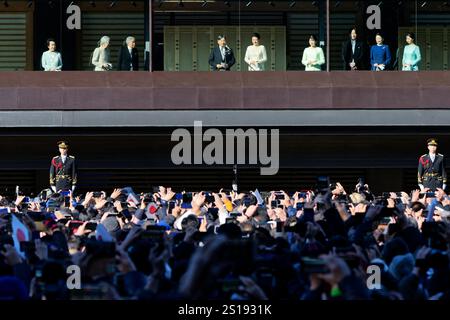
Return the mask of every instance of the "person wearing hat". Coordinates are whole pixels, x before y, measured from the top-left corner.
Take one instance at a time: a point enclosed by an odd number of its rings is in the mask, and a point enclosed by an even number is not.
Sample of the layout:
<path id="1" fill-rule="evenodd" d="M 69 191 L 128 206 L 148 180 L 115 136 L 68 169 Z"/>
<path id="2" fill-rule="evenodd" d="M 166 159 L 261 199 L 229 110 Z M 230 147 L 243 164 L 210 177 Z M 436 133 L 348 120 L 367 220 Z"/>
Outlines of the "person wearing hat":
<path id="1" fill-rule="evenodd" d="M 68 145 L 65 141 L 61 141 L 57 143 L 60 152 L 60 156 L 56 156 L 51 160 L 50 173 L 50 183 L 51 189 L 55 192 L 66 191 L 70 190 L 74 191 L 77 181 L 77 177 L 75 161 L 74 157 L 68 155 Z"/>
<path id="2" fill-rule="evenodd" d="M 419 158 L 418 171 L 418 184 L 421 190 L 429 189 L 431 191 L 436 191 L 437 188 L 441 188 L 445 190 L 447 181 L 447 177 L 445 169 L 445 160 L 443 154 L 436 153 L 438 144 L 436 139 L 432 138 L 427 140 L 427 142 L 429 153 L 423 155 Z"/>

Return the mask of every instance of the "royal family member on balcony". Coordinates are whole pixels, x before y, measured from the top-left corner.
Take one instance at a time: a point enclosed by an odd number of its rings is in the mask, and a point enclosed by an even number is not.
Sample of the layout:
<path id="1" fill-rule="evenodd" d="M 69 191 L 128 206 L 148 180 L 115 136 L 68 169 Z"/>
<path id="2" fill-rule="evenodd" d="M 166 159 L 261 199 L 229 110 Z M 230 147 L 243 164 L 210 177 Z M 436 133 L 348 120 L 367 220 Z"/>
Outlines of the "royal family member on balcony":
<path id="1" fill-rule="evenodd" d="M 52 39 L 48 39 L 47 42 L 48 51 L 45 51 L 42 55 L 41 62 L 42 68 L 46 71 L 61 71 L 62 67 L 62 58 L 60 53 L 56 51 L 56 44 L 54 40 Z"/>
<path id="2" fill-rule="evenodd" d="M 125 39 L 123 46 L 119 50 L 118 56 L 119 58 L 118 63 L 118 67 L 117 67 L 119 71 L 139 71 L 139 56 L 138 51 L 136 47 L 136 42 L 134 37 L 130 36 Z"/>
<path id="3" fill-rule="evenodd" d="M 380 34 L 376 34 L 376 44 L 371 47 L 370 57 L 371 65 L 371 70 L 376 71 L 383 71 L 387 69 L 391 61 L 391 55 L 390 51 L 389 46 L 383 43 L 384 39 Z"/>
<path id="4" fill-rule="evenodd" d="M 419 71 L 419 64 L 421 60 L 421 55 L 420 48 L 415 43 L 415 34 L 413 33 L 408 33 L 406 36 L 406 40 L 407 44 L 404 48 L 403 52 L 402 65 L 402 70 L 405 71 Z"/>
<path id="5" fill-rule="evenodd" d="M 93 51 L 91 62 L 95 67 L 94 71 L 108 71 L 112 69 L 112 65 L 110 62 L 110 51 L 108 47 L 109 47 L 110 39 L 108 36 L 103 36 L 98 43 L 98 47 Z"/>
<path id="6" fill-rule="evenodd" d="M 226 43 L 226 37 L 220 34 L 217 39 L 218 46 L 217 46 L 211 51 L 209 59 L 209 63 L 213 71 L 230 71 L 231 67 L 235 64 L 235 59 L 233 51 Z"/>
<path id="7" fill-rule="evenodd" d="M 302 59 L 302 63 L 305 67 L 305 71 L 321 71 L 321 66 L 325 63 L 325 59 L 323 51 L 321 47 L 316 47 L 317 39 L 314 35 L 310 35 L 309 40 L 309 47 L 305 48 Z"/>
<path id="8" fill-rule="evenodd" d="M 364 63 L 364 58 L 365 50 L 364 43 L 358 39 L 356 28 L 352 28 L 350 32 L 350 36 L 348 40 L 343 43 L 342 48 L 342 59 L 344 63 L 344 70 L 364 70 L 366 63 Z"/>
<path id="9" fill-rule="evenodd" d="M 265 63 L 267 60 L 267 56 L 265 46 L 260 44 L 260 36 L 257 32 L 252 35 L 252 45 L 248 46 L 246 52 L 245 57 L 245 61 L 248 65 L 248 71 L 265 71 Z"/>

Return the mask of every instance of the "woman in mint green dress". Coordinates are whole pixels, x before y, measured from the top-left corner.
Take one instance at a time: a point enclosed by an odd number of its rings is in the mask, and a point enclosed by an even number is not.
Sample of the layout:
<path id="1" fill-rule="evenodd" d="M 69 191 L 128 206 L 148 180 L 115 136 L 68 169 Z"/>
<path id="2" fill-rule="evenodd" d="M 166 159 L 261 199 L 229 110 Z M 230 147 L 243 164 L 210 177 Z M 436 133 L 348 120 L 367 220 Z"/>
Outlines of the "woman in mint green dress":
<path id="1" fill-rule="evenodd" d="M 406 40 L 407 44 L 404 48 L 403 56 L 402 61 L 402 70 L 405 71 L 419 71 L 419 64 L 421 60 L 421 55 L 419 46 L 418 46 L 414 43 L 415 41 L 415 37 L 414 33 L 408 33 L 406 36 Z"/>

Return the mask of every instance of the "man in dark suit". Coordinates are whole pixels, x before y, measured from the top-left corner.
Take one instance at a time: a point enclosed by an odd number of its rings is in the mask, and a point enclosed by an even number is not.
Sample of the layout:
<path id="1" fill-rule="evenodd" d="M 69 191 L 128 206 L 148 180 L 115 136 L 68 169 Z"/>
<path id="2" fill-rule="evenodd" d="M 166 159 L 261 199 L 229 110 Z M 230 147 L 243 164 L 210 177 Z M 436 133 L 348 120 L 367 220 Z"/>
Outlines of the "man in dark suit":
<path id="1" fill-rule="evenodd" d="M 436 191 L 437 188 L 441 188 L 445 190 L 447 181 L 447 177 L 445 169 L 445 163 L 443 154 L 436 153 L 437 147 L 437 140 L 432 138 L 427 141 L 429 152 L 430 153 L 422 155 L 419 159 L 418 170 L 418 184 L 421 190 L 429 189 L 431 191 Z"/>
<path id="2" fill-rule="evenodd" d="M 119 49 L 118 68 L 119 71 L 139 71 L 139 56 L 134 37 L 127 37 L 123 46 Z"/>
<path id="3" fill-rule="evenodd" d="M 50 183 L 51 189 L 55 192 L 74 190 L 76 186 L 77 180 L 77 176 L 75 162 L 75 158 L 68 155 L 68 144 L 63 141 L 59 141 L 58 145 L 60 156 L 56 156 L 52 158 L 50 169 Z"/>
<path id="4" fill-rule="evenodd" d="M 342 48 L 342 57 L 344 64 L 344 70 L 365 70 L 365 65 L 364 61 L 365 53 L 364 43 L 362 41 L 358 40 L 357 35 L 356 28 L 352 28 L 350 32 L 350 36 L 348 40 L 343 43 Z"/>
<path id="5" fill-rule="evenodd" d="M 225 36 L 219 35 L 217 39 L 218 46 L 213 49 L 210 55 L 209 59 L 209 63 L 213 71 L 230 71 L 231 67 L 235 64 L 235 58 L 232 49 L 227 46 Z"/>

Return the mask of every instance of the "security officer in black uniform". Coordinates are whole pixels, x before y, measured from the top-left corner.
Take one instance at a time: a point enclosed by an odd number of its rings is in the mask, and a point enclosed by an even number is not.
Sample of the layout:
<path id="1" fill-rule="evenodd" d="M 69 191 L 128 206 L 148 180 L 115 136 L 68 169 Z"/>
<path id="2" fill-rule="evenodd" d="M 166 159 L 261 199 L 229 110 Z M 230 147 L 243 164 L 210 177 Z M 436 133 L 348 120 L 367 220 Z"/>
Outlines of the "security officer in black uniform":
<path id="1" fill-rule="evenodd" d="M 51 188 L 54 192 L 67 191 L 69 190 L 74 191 L 76 186 L 77 180 L 76 166 L 74 157 L 68 155 L 68 145 L 65 141 L 61 141 L 57 143 L 59 148 L 60 156 L 56 156 L 52 158 L 50 169 L 50 184 Z"/>
<path id="2" fill-rule="evenodd" d="M 443 155 L 436 152 L 438 143 L 436 139 L 432 138 L 427 140 L 428 147 L 429 153 L 423 155 L 419 158 L 418 171 L 418 183 L 421 190 L 429 189 L 431 191 L 436 191 L 437 188 L 441 188 L 445 190 L 447 181 L 447 177 L 445 169 L 445 160 Z"/>

